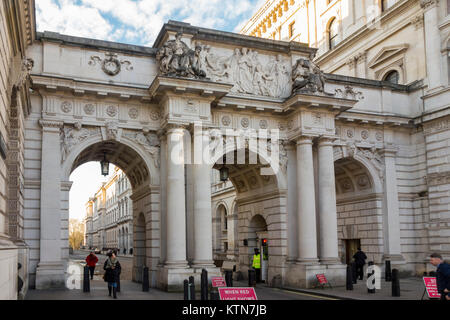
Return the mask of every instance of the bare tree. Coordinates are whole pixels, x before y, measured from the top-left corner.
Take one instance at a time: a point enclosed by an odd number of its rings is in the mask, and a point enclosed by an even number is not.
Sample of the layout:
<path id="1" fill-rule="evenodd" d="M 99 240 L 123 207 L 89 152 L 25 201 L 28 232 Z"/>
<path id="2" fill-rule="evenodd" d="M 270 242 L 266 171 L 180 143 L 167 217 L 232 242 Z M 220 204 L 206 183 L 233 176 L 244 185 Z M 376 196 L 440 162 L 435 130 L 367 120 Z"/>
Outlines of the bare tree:
<path id="1" fill-rule="evenodd" d="M 78 219 L 70 219 L 69 222 L 69 244 L 71 248 L 78 251 L 83 244 L 85 231 L 84 223 L 79 221 Z"/>

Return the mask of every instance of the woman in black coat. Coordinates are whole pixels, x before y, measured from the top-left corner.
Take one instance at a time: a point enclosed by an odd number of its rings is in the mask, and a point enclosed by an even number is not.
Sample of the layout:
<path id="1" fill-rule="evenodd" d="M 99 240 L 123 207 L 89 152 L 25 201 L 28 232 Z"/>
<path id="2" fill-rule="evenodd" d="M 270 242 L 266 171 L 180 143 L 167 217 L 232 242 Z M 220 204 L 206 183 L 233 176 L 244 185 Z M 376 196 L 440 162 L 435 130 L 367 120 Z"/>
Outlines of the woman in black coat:
<path id="1" fill-rule="evenodd" d="M 112 292 L 113 294 L 114 299 L 117 299 L 117 283 L 118 283 L 121 271 L 121 266 L 114 252 L 109 252 L 107 255 L 108 257 L 104 264 L 104 268 L 105 272 L 104 277 L 104 281 L 108 283 L 108 284 L 109 295 L 110 297 Z"/>

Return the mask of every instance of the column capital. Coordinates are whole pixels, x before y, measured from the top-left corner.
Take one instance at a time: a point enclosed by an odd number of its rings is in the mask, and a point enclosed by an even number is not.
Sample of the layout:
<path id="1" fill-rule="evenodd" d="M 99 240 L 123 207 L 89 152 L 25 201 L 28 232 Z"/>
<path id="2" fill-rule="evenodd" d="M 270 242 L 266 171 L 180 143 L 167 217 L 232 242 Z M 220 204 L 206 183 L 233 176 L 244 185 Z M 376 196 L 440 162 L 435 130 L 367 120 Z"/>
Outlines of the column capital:
<path id="1" fill-rule="evenodd" d="M 313 141 L 314 137 L 306 136 L 302 136 L 298 138 L 296 142 L 297 145 L 305 145 L 310 144 L 311 146 L 313 145 Z"/>
<path id="2" fill-rule="evenodd" d="M 334 141 L 338 139 L 335 137 L 330 137 L 322 136 L 318 138 L 318 143 L 319 147 L 324 146 L 334 146 Z"/>
<path id="3" fill-rule="evenodd" d="M 423 9 L 426 10 L 430 9 L 437 6 L 438 2 L 438 0 L 420 0 L 420 4 Z"/>
<path id="4" fill-rule="evenodd" d="M 39 122 L 40 126 L 45 130 L 46 129 L 59 129 L 63 127 L 64 126 L 64 122 L 60 121 L 50 120 L 40 119 Z"/>

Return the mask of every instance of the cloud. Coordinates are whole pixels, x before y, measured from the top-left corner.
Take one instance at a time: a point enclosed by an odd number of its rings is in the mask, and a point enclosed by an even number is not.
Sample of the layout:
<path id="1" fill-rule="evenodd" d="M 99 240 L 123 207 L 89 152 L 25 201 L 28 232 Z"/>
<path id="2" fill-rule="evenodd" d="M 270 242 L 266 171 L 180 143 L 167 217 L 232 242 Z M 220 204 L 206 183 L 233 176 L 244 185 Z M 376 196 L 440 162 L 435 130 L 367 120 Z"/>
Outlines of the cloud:
<path id="1" fill-rule="evenodd" d="M 37 0 L 36 3 L 38 31 L 53 31 L 65 34 L 77 36 L 151 46 L 155 40 L 164 23 L 171 19 L 189 23 L 196 26 L 234 32 L 238 32 L 237 28 L 246 22 L 266 0 L 193 0 L 189 1 L 169 0 Z"/>

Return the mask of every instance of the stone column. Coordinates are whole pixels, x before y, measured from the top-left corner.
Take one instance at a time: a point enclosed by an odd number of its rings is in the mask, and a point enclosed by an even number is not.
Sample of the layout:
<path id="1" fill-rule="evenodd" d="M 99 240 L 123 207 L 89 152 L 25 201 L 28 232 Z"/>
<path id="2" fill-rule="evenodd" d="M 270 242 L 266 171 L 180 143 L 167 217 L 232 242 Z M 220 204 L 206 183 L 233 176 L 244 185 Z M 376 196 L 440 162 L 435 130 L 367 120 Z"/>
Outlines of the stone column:
<path id="1" fill-rule="evenodd" d="M 298 255 L 297 262 L 303 264 L 313 264 L 318 262 L 317 253 L 316 209 L 315 200 L 314 174 L 312 148 L 313 143 L 311 137 L 302 137 L 297 142 L 297 173 L 298 207 Z"/>
<path id="2" fill-rule="evenodd" d="M 44 289 L 65 287 L 65 267 L 62 259 L 61 236 L 61 173 L 60 175 L 61 160 L 60 130 L 64 123 L 55 121 L 39 120 L 42 127 L 42 147 L 41 170 L 41 187 L 40 210 L 40 261 L 37 267 L 36 274 L 36 290 Z"/>
<path id="3" fill-rule="evenodd" d="M 318 205 L 320 232 L 320 259 L 322 263 L 339 263 L 338 245 L 337 222 L 336 196 L 335 183 L 334 159 L 333 146 L 333 140 L 326 138 L 320 138 L 318 145 L 318 188 L 319 192 L 318 197 Z"/>
<path id="4" fill-rule="evenodd" d="M 428 90 L 432 90 L 438 87 L 442 86 L 441 73 L 441 40 L 439 25 L 439 9 L 438 0 L 421 0 L 421 5 L 424 10 L 424 26 L 426 37 L 425 36 L 426 59 L 428 82 Z"/>
<path id="5" fill-rule="evenodd" d="M 211 197 L 211 166 L 201 158 L 193 159 L 197 162 L 193 164 L 194 188 L 194 251 L 193 268 L 214 267 L 212 252 L 212 220 Z M 198 148 L 202 150 L 194 150 L 196 154 L 203 155 L 203 149 L 207 147 L 209 142 L 209 133 L 202 130 L 196 130 L 194 134 L 194 148 Z"/>
<path id="6" fill-rule="evenodd" d="M 167 246 L 166 265 L 170 268 L 187 268 L 186 249 L 186 219 L 185 196 L 185 173 L 184 144 L 183 139 L 184 133 L 183 129 L 179 127 L 169 127 L 167 134 L 167 226 Z"/>
<path id="7" fill-rule="evenodd" d="M 384 222 L 383 227 L 385 235 L 385 258 L 394 261 L 403 261 L 403 257 L 401 256 L 400 233 L 399 203 L 398 198 L 397 175 L 395 157 L 398 150 L 390 149 L 384 149 L 385 169 L 384 200 L 383 210 L 384 208 Z"/>

